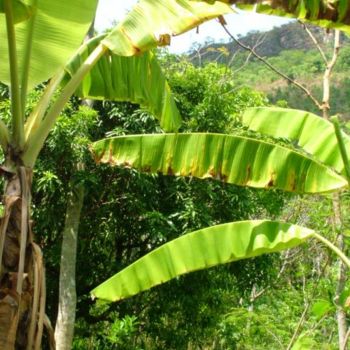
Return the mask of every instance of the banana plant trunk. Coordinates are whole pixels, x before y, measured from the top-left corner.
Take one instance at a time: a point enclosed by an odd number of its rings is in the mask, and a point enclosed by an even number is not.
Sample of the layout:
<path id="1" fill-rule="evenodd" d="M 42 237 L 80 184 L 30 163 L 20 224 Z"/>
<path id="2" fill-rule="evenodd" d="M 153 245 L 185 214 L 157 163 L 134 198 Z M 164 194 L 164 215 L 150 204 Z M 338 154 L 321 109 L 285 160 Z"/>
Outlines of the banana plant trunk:
<path id="1" fill-rule="evenodd" d="M 32 176 L 32 169 L 23 167 L 18 161 L 6 161 L 6 166 L 0 168 L 5 181 L 3 204 L 4 208 L 0 228 L 0 321 L 0 349 L 4 350 L 21 349 L 40 349 L 45 313 L 45 276 L 41 251 L 39 247 L 33 241 L 30 217 L 30 204 Z"/>

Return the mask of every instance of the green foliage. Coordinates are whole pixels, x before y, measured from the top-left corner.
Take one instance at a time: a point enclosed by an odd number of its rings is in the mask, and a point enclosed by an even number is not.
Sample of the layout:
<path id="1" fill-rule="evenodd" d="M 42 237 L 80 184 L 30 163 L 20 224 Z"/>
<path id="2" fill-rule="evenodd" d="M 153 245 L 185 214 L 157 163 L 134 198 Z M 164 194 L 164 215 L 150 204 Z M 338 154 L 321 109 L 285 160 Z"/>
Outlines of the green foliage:
<path id="1" fill-rule="evenodd" d="M 244 109 L 251 106 L 263 106 L 267 104 L 267 100 L 265 96 L 249 88 L 241 87 L 236 83 L 232 75 L 231 71 L 216 64 L 209 64 L 201 68 L 197 68 L 184 60 L 173 64 L 171 55 L 166 55 L 162 57 L 164 69 L 173 73 L 168 74 L 168 80 L 176 99 L 179 110 L 184 120 L 183 129 L 192 132 L 204 132 L 209 131 L 214 132 L 229 133 L 234 128 L 236 116 Z"/>
<path id="2" fill-rule="evenodd" d="M 163 129 L 169 131 L 176 131 L 179 127 L 181 123 L 181 118 L 175 103 L 167 82 L 156 58 L 152 52 L 147 52 L 140 56 L 132 57 L 123 57 L 107 52 L 96 64 L 89 73 L 84 78 L 81 84 L 76 91 L 76 95 L 82 98 L 89 98 L 101 100 L 106 99 L 110 101 L 130 101 L 141 105 L 146 108 L 158 118 Z M 96 48 L 105 36 L 103 35 L 91 40 L 82 47 L 79 52 L 69 63 L 66 68 L 68 73 L 66 78 L 67 82 L 76 73 L 87 58 Z"/>
<path id="3" fill-rule="evenodd" d="M 126 315 L 123 319 L 118 318 L 118 314 L 115 312 L 111 312 L 108 319 L 97 324 L 93 329 L 93 333 L 89 338 L 89 340 L 81 338 L 76 339 L 73 343 L 72 350 L 87 349 L 99 349 L 104 350 L 121 349 L 128 350 L 138 328 L 139 324 L 136 317 Z M 76 326 L 78 332 L 86 333 L 86 329 L 89 326 L 84 322 L 80 321 Z M 142 350 L 138 346 L 133 346 L 133 350 Z"/>
<path id="4" fill-rule="evenodd" d="M 162 283 L 186 273 L 230 262 L 254 257 L 263 254 L 285 250 L 293 247 L 302 243 L 307 239 L 313 236 L 313 232 L 305 228 L 279 222 L 258 220 L 240 221 L 214 226 L 190 233 L 169 242 L 154 250 L 129 266 L 97 287 L 91 292 L 92 296 L 105 300 L 114 301 L 129 297 Z"/>
<path id="5" fill-rule="evenodd" d="M 90 304 L 85 296 L 91 287 L 112 275 L 116 271 L 167 241 L 191 231 L 213 225 L 249 217 L 276 217 L 285 199 L 277 192 L 254 191 L 208 180 L 202 181 L 194 179 L 171 178 L 160 176 L 141 175 L 133 170 L 123 169 L 112 169 L 103 166 L 89 168 L 88 193 L 83 211 L 79 235 L 77 284 L 79 297 L 76 341 L 88 342 L 97 336 L 100 340 L 99 347 L 108 346 L 102 335 L 103 322 L 111 319 L 110 314 L 117 311 L 121 320 L 125 315 L 136 315 L 141 329 L 135 334 L 137 346 L 144 348 L 176 349 L 185 348 L 190 342 L 195 346 L 209 344 L 223 315 L 228 311 L 233 298 L 250 288 L 251 283 L 266 284 L 274 267 L 274 257 L 259 258 L 234 266 L 229 266 L 187 276 L 144 294 L 131 301 L 111 305 L 104 314 L 92 316 L 88 311 Z M 111 135 L 159 132 L 159 127 L 155 119 L 146 112 L 137 110 L 129 104 L 103 102 L 95 105 L 101 117 L 95 135 L 97 139 L 112 128 Z M 247 89 L 243 99 L 240 103 L 241 109 L 254 105 L 254 100 L 259 105 L 265 100 L 261 94 L 250 94 Z M 228 103 L 222 108 L 229 110 L 228 102 L 221 100 L 208 113 L 208 118 L 219 118 L 215 114 L 221 103 Z M 196 85 L 209 93 L 211 83 L 204 79 Z M 192 101 L 188 91 L 188 110 L 202 103 L 200 99 Z M 245 269 L 250 271 L 249 278 L 242 273 Z M 221 123 L 228 130 L 232 125 Z M 233 96 L 238 100 L 240 95 L 234 92 Z M 191 123 L 190 116 L 185 116 L 189 122 L 185 127 Z M 129 345 L 135 343 L 129 338 Z M 176 91 L 177 98 L 182 95 Z"/>

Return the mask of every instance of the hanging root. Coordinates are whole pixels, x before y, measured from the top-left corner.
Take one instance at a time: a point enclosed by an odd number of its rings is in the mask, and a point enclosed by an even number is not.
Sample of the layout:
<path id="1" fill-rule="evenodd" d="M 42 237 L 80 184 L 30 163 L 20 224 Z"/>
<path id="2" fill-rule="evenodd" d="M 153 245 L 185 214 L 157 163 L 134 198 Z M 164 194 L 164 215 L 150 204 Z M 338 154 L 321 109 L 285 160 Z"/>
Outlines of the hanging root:
<path id="1" fill-rule="evenodd" d="M 34 292 L 33 299 L 32 309 L 29 328 L 28 337 L 27 350 L 31 350 L 35 341 L 35 334 L 38 317 L 39 302 L 40 296 L 41 287 L 43 271 L 43 262 L 42 253 L 40 248 L 36 243 L 31 243 L 32 247 L 34 259 L 33 258 L 34 272 L 34 281 L 33 288 Z"/>
<path id="2" fill-rule="evenodd" d="M 25 167 L 20 167 L 20 179 L 22 192 L 21 195 L 21 217 L 20 248 L 20 252 L 18 269 L 18 273 L 17 284 L 16 289 L 19 296 L 21 298 L 23 288 L 24 268 L 26 256 L 27 241 L 28 231 L 28 209 L 30 197 L 30 186 L 29 181 Z"/>
<path id="3" fill-rule="evenodd" d="M 45 313 L 44 320 L 44 325 L 46 329 L 48 337 L 50 350 L 55 350 L 56 348 L 55 340 L 54 335 L 54 331 L 50 321 L 47 315 Z"/>
<path id="4" fill-rule="evenodd" d="M 40 299 L 39 310 L 37 326 L 37 330 L 34 349 L 36 350 L 40 350 L 41 349 L 41 345 L 43 329 L 44 318 L 45 314 L 46 296 L 46 287 L 45 270 L 42 264 L 41 286 L 40 291 Z"/>
<path id="5" fill-rule="evenodd" d="M 9 220 L 12 210 L 13 205 L 15 204 L 20 197 L 16 197 L 10 196 L 12 197 L 5 197 L 4 201 L 5 207 L 4 215 L 1 221 L 0 230 L 0 275 L 1 277 L 2 269 L 2 262 L 6 233 L 9 221 Z"/>

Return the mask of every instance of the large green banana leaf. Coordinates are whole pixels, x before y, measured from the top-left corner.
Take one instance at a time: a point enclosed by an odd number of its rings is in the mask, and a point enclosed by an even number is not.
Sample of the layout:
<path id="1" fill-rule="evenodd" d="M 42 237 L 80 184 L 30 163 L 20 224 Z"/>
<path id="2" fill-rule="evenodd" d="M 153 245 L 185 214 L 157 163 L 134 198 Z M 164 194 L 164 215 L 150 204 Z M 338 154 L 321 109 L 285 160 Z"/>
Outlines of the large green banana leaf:
<path id="1" fill-rule="evenodd" d="M 171 35 L 177 35 L 195 27 L 207 20 L 214 18 L 227 13 L 231 13 L 232 9 L 227 5 L 223 3 L 217 2 L 213 4 L 208 4 L 203 1 L 177 0 L 140 0 L 134 8 L 118 26 L 103 40 L 103 44 L 116 54 L 123 56 L 131 56 L 157 46 L 169 44 Z"/>
<path id="2" fill-rule="evenodd" d="M 93 144 L 92 151 L 96 161 L 135 168 L 141 171 L 155 173 L 217 179 L 238 185 L 267 188 L 273 188 L 302 193 L 319 193 L 337 190 L 346 186 L 347 181 L 331 169 L 307 156 L 285 147 L 263 141 L 241 136 L 201 133 L 195 134 L 160 134 L 124 136 L 101 140 Z"/>
<path id="3" fill-rule="evenodd" d="M 27 19 L 32 15 L 32 8 L 23 3 L 22 1 L 18 0 L 12 0 L 13 16 L 15 24 L 16 23 L 18 23 Z M 4 0 L 0 0 L 0 14 L 5 13 L 4 4 Z"/>
<path id="4" fill-rule="evenodd" d="M 155 286 L 168 281 L 173 278 L 190 272 L 230 262 L 253 257 L 268 253 L 276 252 L 297 246 L 313 236 L 313 230 L 290 224 L 271 221 L 258 221 L 243 221 L 219 225 L 193 232 L 169 242 L 156 249 L 138 260 L 94 289 L 91 293 L 93 297 L 114 301 L 129 297 Z"/>
<path id="5" fill-rule="evenodd" d="M 333 124 L 326 120 L 314 114 L 305 111 L 272 107 L 260 107 L 256 108 L 250 108 L 245 111 L 242 116 L 242 123 L 250 129 L 273 137 L 286 138 L 296 142 L 302 148 L 320 161 L 332 167 L 343 174 L 345 174 L 344 164 L 342 159 L 334 129 Z M 343 132 L 343 137 L 348 154 L 350 154 L 350 137 Z"/>
<path id="6" fill-rule="evenodd" d="M 181 118 L 168 84 L 156 58 L 151 52 L 147 52 L 141 55 L 132 57 L 125 57 L 117 56 L 108 50 L 103 56 L 86 76 L 77 91 L 77 95 L 83 98 L 96 99 L 104 99 L 116 101 L 128 101 L 139 104 L 145 107 L 159 119 L 161 127 L 167 131 L 176 131 L 179 127 L 181 123 Z M 85 60 L 98 44 L 104 36 L 93 39 L 85 45 L 75 57 L 70 62 L 66 68 L 69 74 L 72 75 L 76 72 Z"/>
<path id="7" fill-rule="evenodd" d="M 82 42 L 94 17 L 98 0 L 36 0 L 36 8 L 33 8 L 34 14 L 29 21 L 22 22 L 16 25 L 16 41 L 19 60 L 19 69 L 20 75 L 24 75 L 24 70 L 26 66 L 25 59 L 25 53 L 28 47 L 28 26 L 30 21 L 33 21 L 33 32 L 28 85 L 30 87 L 48 79 L 54 75 L 60 68 L 64 68 L 65 64 L 68 60 L 78 48 Z M 0 15 L 0 36 L 1 40 L 0 51 L 0 81 L 6 84 L 10 84 L 10 76 L 8 64 L 8 49 L 6 37 L 6 30 L 5 17 Z M 24 3 L 29 3 L 32 1 L 28 0 Z"/>
<path id="8" fill-rule="evenodd" d="M 274 0 L 223 0 L 223 2 L 228 2 L 235 5 L 240 8 L 246 10 L 252 10 L 258 13 L 287 17 L 292 17 L 300 19 L 322 27 L 339 29 L 348 33 L 350 33 L 350 4 L 349 0 L 281 0 L 278 1 Z"/>

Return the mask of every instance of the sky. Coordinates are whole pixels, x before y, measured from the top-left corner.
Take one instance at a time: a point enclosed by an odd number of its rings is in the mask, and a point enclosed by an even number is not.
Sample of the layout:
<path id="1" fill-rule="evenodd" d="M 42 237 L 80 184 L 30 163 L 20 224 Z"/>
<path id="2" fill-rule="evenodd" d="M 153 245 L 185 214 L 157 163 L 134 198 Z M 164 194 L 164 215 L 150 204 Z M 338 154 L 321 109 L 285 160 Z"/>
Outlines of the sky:
<path id="1" fill-rule="evenodd" d="M 218 42 L 227 42 L 229 39 L 221 26 L 216 20 L 212 20 L 203 24 L 199 27 L 199 34 L 195 29 L 188 32 L 177 37 L 173 37 L 169 49 L 170 52 L 177 53 L 183 53 L 188 51 L 195 42 L 202 43 L 211 38 Z M 248 12 L 242 12 L 239 14 L 231 14 L 225 16 L 228 28 L 233 35 L 244 34 L 254 30 L 264 31 L 269 30 L 276 26 L 279 26 L 286 23 L 291 20 L 282 19 L 278 17 L 262 15 Z M 102 31 L 107 28 L 111 27 L 112 23 L 121 20 L 138 0 L 99 0 L 99 4 L 95 24 L 97 30 Z"/>

